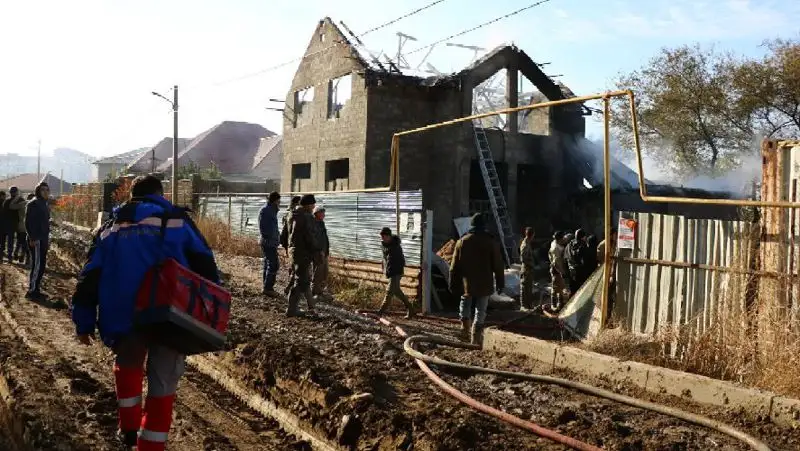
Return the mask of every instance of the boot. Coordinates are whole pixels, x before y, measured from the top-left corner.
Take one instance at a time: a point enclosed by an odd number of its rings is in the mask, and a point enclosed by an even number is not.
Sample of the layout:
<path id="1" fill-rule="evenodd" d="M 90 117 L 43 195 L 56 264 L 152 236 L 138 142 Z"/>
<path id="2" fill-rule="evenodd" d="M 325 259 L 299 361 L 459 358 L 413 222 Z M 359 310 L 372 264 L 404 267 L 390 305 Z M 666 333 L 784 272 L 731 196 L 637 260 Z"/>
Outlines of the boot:
<path id="1" fill-rule="evenodd" d="M 404 318 L 407 319 L 412 319 L 416 316 L 416 312 L 415 309 L 413 305 L 409 303 L 406 304 L 407 312 L 407 313 Z"/>
<path id="2" fill-rule="evenodd" d="M 305 291 L 304 296 L 306 299 L 309 313 L 314 313 L 315 299 L 315 298 L 312 293 L 312 291 L 313 290 L 309 289 Z"/>
<path id="3" fill-rule="evenodd" d="M 296 289 L 292 289 L 289 295 L 288 306 L 286 312 L 286 316 L 289 317 L 299 316 L 298 306 L 299 304 L 299 293 Z"/>
<path id="4" fill-rule="evenodd" d="M 475 323 L 472 328 L 472 338 L 471 342 L 473 345 L 477 345 L 482 347 L 483 341 L 483 332 L 484 326 L 481 324 Z"/>
<path id="5" fill-rule="evenodd" d="M 385 315 L 388 310 L 389 305 L 390 301 L 389 297 L 385 297 L 380 306 L 377 312 L 377 316 L 381 316 Z"/>
<path id="6" fill-rule="evenodd" d="M 470 339 L 470 334 L 471 320 L 466 320 L 462 319 L 461 322 L 461 329 L 459 334 L 459 338 L 463 341 L 467 341 L 467 343 Z"/>

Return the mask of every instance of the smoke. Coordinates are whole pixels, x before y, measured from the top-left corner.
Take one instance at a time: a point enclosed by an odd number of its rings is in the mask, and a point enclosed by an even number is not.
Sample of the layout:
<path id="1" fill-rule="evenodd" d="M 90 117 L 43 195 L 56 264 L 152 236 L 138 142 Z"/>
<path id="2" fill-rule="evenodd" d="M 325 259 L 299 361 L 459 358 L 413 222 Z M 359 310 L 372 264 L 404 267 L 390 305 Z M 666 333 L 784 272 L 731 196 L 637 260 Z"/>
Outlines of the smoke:
<path id="1" fill-rule="evenodd" d="M 736 196 L 745 196 L 751 193 L 753 183 L 761 180 L 762 163 L 757 151 L 739 157 L 733 163 L 734 168 L 718 176 L 699 173 L 688 177 L 680 177 L 654 158 L 644 153 L 642 161 L 644 175 L 647 184 L 666 185 L 727 193 Z M 610 144 L 611 156 L 612 188 L 620 188 L 620 183 L 626 184 L 633 188 L 638 188 L 638 166 L 636 157 L 624 149 L 613 139 Z M 574 142 L 574 147 L 587 163 L 592 175 L 591 185 L 601 185 L 603 178 L 603 145 L 602 140 L 594 140 L 580 139 Z"/>
<path id="2" fill-rule="evenodd" d="M 739 158 L 738 167 L 716 177 L 705 175 L 697 175 L 681 184 L 686 187 L 730 193 L 736 195 L 748 195 L 752 189 L 753 183 L 761 180 L 762 172 L 762 162 L 760 156 L 753 154 L 749 154 Z"/>

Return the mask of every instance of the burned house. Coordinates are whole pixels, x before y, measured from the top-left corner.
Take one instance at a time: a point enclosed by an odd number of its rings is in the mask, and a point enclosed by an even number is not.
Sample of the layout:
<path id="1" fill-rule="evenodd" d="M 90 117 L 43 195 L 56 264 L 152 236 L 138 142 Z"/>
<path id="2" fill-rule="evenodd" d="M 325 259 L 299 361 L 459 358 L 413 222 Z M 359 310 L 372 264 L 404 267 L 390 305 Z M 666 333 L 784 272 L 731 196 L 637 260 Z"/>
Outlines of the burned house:
<path id="1" fill-rule="evenodd" d="M 522 50 L 514 46 L 498 47 L 459 72 L 432 77 L 415 76 L 399 70 L 394 63 L 378 61 L 362 49 L 360 43 L 353 44 L 330 18 L 325 18 L 318 23 L 286 97 L 284 115 L 283 161 L 281 187 L 283 192 L 354 190 L 384 187 L 390 183 L 390 144 L 394 133 L 470 115 L 473 111 L 474 89 L 502 69 L 506 71 L 506 104 L 512 108 L 524 103 L 558 100 L 575 96 L 567 88 L 555 82 Z M 541 236 L 548 235 L 554 227 L 573 225 L 571 198 L 585 189 L 583 181 L 598 169 L 579 148 L 585 141 L 585 118 L 590 112 L 580 103 L 506 114 L 503 128 L 479 128 L 485 133 L 509 215 L 511 230 L 516 233 L 523 226 L 533 225 Z M 399 156 L 400 188 L 404 190 L 422 190 L 426 209 L 434 210 L 434 243 L 441 243 L 453 234 L 452 218 L 489 209 L 487 189 L 480 167 L 474 123 L 463 122 L 402 137 Z M 519 76 L 528 79 L 538 91 L 534 97 L 519 99 Z"/>
<path id="2" fill-rule="evenodd" d="M 354 190 L 389 185 L 390 145 L 393 133 L 472 114 L 473 88 L 502 69 L 507 69 L 507 86 L 518 86 L 518 76 L 527 77 L 548 100 L 564 99 L 564 90 L 546 75 L 524 51 L 512 46 L 499 47 L 460 72 L 439 77 L 421 78 L 367 60 L 328 17 L 319 23 L 287 94 L 284 122 L 284 155 L 282 185 L 284 191 Z M 570 193 L 581 184 L 581 176 L 565 167 L 570 164 L 564 151 L 568 141 L 583 138 L 585 125 L 584 112 L 579 105 L 550 108 L 527 116 L 540 134 L 520 133 L 518 113 L 509 113 L 506 130 L 485 129 L 514 226 L 542 222 L 557 214 Z M 488 208 L 486 189 L 478 166 L 473 124 L 466 122 L 401 138 L 400 163 L 400 189 L 423 189 L 426 207 L 436 212 L 434 228 L 437 241 L 450 235 L 452 218 Z M 517 89 L 510 89 L 507 101 L 510 106 L 518 106 Z"/>

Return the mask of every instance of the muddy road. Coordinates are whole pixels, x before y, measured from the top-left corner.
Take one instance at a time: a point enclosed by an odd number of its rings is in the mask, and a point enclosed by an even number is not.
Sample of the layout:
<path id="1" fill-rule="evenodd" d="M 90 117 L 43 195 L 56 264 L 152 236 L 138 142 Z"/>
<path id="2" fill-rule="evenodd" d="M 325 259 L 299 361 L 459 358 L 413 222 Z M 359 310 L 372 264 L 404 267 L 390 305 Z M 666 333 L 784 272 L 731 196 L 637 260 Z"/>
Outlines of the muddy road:
<path id="1" fill-rule="evenodd" d="M 391 329 L 337 307 L 322 308 L 317 318 L 284 318 L 285 301 L 264 299 L 260 293 L 260 260 L 228 255 L 218 260 L 234 295 L 229 352 L 206 358 L 268 400 L 295 413 L 306 427 L 347 449 L 372 450 L 462 450 L 515 449 L 560 450 L 566 448 L 469 409 L 438 390 L 403 351 L 401 338 Z M 74 341 L 66 306 L 85 247 L 82 236 L 68 235 L 55 240 L 51 268 L 61 272 L 45 277 L 45 291 L 52 299 L 44 306 L 23 300 L 23 268 L 4 265 L 1 270 L 5 277 L 3 304 L 27 340 L 11 334 L 2 337 L 2 372 L 15 383 L 15 393 L 45 443 L 70 443 L 66 449 L 115 449 L 115 404 L 111 374 L 111 354 L 99 345 L 83 348 Z M 608 450 L 674 449 L 679 450 L 748 449 L 728 437 L 663 416 L 548 385 L 502 380 L 492 376 L 452 373 L 434 368 L 447 382 L 484 403 Z M 180 385 L 169 449 L 305 449 L 309 446 L 280 431 L 277 424 L 255 414 L 213 381 L 198 373 L 189 370 Z M 727 421 L 771 443 L 778 449 L 799 449 L 800 432 L 779 429 L 764 420 L 696 406 L 672 398 L 652 399 L 671 404 Z M 455 361 L 507 369 L 536 371 L 535 364 L 505 355 L 473 352 L 429 346 L 423 351 Z M 430 332 L 446 335 L 456 332 L 451 325 L 425 319 L 414 321 L 395 320 L 411 333 Z M 280 273 L 279 284 L 285 283 L 285 272 Z"/>

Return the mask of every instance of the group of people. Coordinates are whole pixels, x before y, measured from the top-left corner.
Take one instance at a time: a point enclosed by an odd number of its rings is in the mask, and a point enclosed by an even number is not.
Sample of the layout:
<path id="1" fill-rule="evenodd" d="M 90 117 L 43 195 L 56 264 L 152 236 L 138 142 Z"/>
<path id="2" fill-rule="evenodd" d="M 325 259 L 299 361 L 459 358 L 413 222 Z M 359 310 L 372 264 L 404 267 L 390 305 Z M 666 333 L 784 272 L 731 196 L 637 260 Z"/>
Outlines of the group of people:
<path id="1" fill-rule="evenodd" d="M 44 296 L 41 290 L 41 282 L 45 271 L 47 251 L 49 247 L 50 217 L 50 211 L 48 202 L 50 193 L 48 184 L 43 182 L 37 185 L 34 192 L 29 194 L 25 198 L 16 186 L 10 187 L 8 193 L 0 190 L 0 262 L 12 263 L 16 262 L 24 264 L 30 268 L 29 286 L 26 297 L 33 300 L 43 300 Z"/>
<path id="2" fill-rule="evenodd" d="M 282 226 L 278 226 L 278 213 L 280 209 L 280 193 L 272 192 L 259 213 L 260 243 L 264 259 L 263 276 L 263 295 L 274 298 L 282 297 L 274 288 L 280 266 L 279 247 L 283 248 L 288 258 L 289 283 L 284 291 L 283 296 L 288 296 L 287 317 L 313 315 L 316 302 L 328 299 L 327 286 L 330 245 L 325 219 L 326 209 L 318 205 L 313 193 L 293 197 L 283 217 Z M 414 316 L 415 311 L 407 296 L 402 291 L 400 283 L 405 270 L 405 259 L 399 238 L 387 226 L 380 231 L 383 256 L 383 271 L 388 280 L 385 296 L 379 310 L 380 314 L 386 312 L 392 299 L 397 298 L 406 306 L 408 318 Z M 305 313 L 299 309 L 301 298 L 305 298 L 307 307 Z"/>
<path id="3" fill-rule="evenodd" d="M 586 282 L 599 265 L 603 263 L 606 245 L 605 240 L 598 243 L 596 236 L 588 234 L 584 229 L 577 229 L 574 234 L 561 231 L 556 231 L 553 235 L 548 251 L 549 267 L 551 283 L 551 308 L 556 311 Z M 525 236 L 520 247 L 520 253 L 522 265 L 520 276 L 521 285 L 520 296 L 521 303 L 524 308 L 536 308 L 532 289 L 535 260 L 534 254 L 535 248 L 533 243 L 534 235 L 533 228 L 525 228 Z M 611 251 L 613 255 L 616 242 L 616 229 L 611 230 Z M 609 282 L 613 285 L 613 271 L 612 278 Z"/>

